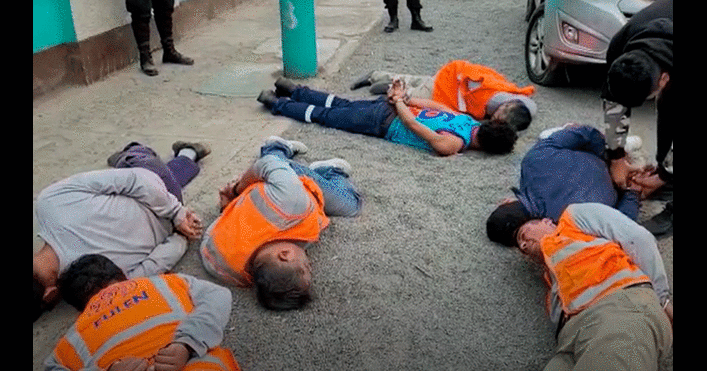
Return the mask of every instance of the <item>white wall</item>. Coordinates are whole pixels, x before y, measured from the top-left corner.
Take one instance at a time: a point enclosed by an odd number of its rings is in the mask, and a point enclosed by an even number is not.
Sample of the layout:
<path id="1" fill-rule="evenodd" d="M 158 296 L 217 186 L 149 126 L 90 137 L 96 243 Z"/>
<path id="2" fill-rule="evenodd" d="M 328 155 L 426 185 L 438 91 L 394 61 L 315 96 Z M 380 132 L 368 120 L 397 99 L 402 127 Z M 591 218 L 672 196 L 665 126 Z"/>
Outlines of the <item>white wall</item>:
<path id="1" fill-rule="evenodd" d="M 71 0 L 71 5 L 73 18 L 77 39 L 81 41 L 93 36 L 106 32 L 110 30 L 131 23 L 131 18 L 126 9 L 125 0 L 103 0 L 99 1 L 93 0 Z M 185 0 L 175 0 L 175 7 L 181 2 Z"/>

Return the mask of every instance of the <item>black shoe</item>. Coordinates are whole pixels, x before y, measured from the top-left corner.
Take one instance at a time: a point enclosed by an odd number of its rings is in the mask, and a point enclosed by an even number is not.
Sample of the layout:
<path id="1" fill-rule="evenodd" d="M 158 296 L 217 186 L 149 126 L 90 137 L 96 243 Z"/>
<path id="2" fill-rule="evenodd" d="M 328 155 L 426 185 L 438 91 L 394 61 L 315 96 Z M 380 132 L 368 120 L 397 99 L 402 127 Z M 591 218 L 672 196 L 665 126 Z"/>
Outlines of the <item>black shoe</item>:
<path id="1" fill-rule="evenodd" d="M 673 207 L 672 202 L 666 203 L 666 205 L 664 210 L 647 221 L 642 224 L 649 232 L 656 236 L 665 234 L 672 231 L 673 225 Z"/>
<path id="2" fill-rule="evenodd" d="M 154 64 L 153 60 L 149 51 L 140 51 L 139 55 L 140 63 L 140 68 L 146 75 L 151 76 L 155 76 L 159 74 L 159 73 Z"/>
<path id="3" fill-rule="evenodd" d="M 299 87 L 299 85 L 288 79 L 283 77 L 279 77 L 274 84 L 276 88 L 274 93 L 276 97 L 291 97 L 291 96 L 295 89 Z"/>
<path id="4" fill-rule="evenodd" d="M 162 59 L 163 63 L 168 63 L 186 65 L 194 65 L 194 59 L 185 56 L 180 53 L 175 49 L 173 41 L 171 39 L 167 39 L 162 42 L 164 51 Z"/>
<path id="5" fill-rule="evenodd" d="M 392 33 L 393 32 L 397 29 L 399 28 L 399 22 L 397 16 L 395 17 L 391 17 L 390 22 L 385 26 L 384 31 L 384 32 L 388 33 Z"/>
<path id="6" fill-rule="evenodd" d="M 271 90 L 263 90 L 257 98 L 257 101 L 261 103 L 267 107 L 268 109 L 272 108 L 279 98 L 276 96 L 275 91 Z"/>
<path id="7" fill-rule="evenodd" d="M 412 19 L 411 28 L 413 30 L 417 30 L 426 32 L 430 32 L 434 31 L 432 26 L 427 26 L 421 18 L 419 9 L 415 10 L 410 10 Z"/>
<path id="8" fill-rule="evenodd" d="M 350 89 L 350 90 L 354 90 L 358 89 L 362 87 L 371 85 L 371 83 L 370 79 L 373 72 L 374 71 L 372 71 L 363 75 L 358 78 L 351 84 Z"/>

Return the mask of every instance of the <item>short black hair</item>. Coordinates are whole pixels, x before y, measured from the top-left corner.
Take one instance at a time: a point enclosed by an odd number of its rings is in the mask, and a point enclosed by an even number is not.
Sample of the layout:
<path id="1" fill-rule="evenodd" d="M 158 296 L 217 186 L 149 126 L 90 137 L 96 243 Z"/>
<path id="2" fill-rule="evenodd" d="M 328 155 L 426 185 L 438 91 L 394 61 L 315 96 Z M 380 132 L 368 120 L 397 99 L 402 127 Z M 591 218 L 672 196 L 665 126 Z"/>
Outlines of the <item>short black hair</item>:
<path id="1" fill-rule="evenodd" d="M 295 269 L 287 267 L 277 266 L 269 261 L 265 261 L 259 266 L 253 269 L 253 279 L 256 289 L 257 298 L 260 304 L 264 307 L 271 310 L 289 310 L 301 308 L 311 300 L 311 293 L 309 284 L 303 282 L 301 278 L 302 274 L 301 269 Z"/>
<path id="2" fill-rule="evenodd" d="M 509 153 L 512 151 L 518 137 L 515 129 L 506 123 L 496 122 L 486 120 L 481 123 L 476 135 L 482 151 L 493 154 L 504 154 Z"/>
<path id="3" fill-rule="evenodd" d="M 491 241 L 500 243 L 509 247 L 517 246 L 516 234 L 520 227 L 528 221 L 532 219 L 519 200 L 498 206 L 493 212 L 487 220 L 487 235 Z"/>
<path id="4" fill-rule="evenodd" d="M 608 70 L 606 84 L 612 100 L 627 107 L 636 107 L 641 106 L 654 89 L 660 76 L 660 66 L 644 52 L 640 50 L 632 50 L 621 55 L 612 63 Z"/>
<path id="5" fill-rule="evenodd" d="M 532 118 L 530 111 L 521 100 L 514 100 L 509 102 L 511 106 L 508 111 L 507 116 L 505 122 L 517 131 L 521 131 L 527 129 L 531 122 Z"/>
<path id="6" fill-rule="evenodd" d="M 78 310 L 83 311 L 91 298 L 114 281 L 123 281 L 128 279 L 123 271 L 108 258 L 98 254 L 90 254 L 83 256 L 71 264 L 67 270 L 58 277 L 57 286 L 64 300 Z"/>

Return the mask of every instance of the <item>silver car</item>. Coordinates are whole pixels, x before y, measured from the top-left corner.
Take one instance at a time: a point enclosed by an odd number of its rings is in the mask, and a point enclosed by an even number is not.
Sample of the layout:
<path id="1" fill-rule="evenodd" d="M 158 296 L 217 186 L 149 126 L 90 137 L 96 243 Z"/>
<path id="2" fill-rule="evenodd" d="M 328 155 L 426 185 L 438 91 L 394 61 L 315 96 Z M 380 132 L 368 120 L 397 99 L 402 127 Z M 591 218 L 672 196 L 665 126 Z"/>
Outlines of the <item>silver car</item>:
<path id="1" fill-rule="evenodd" d="M 535 83 L 548 86 L 560 84 L 567 81 L 566 64 L 598 65 L 605 64 L 605 57 L 610 40 L 627 21 L 630 17 L 650 4 L 653 0 L 528 0 L 525 20 L 529 21 L 525 43 L 525 63 L 529 79 Z"/>

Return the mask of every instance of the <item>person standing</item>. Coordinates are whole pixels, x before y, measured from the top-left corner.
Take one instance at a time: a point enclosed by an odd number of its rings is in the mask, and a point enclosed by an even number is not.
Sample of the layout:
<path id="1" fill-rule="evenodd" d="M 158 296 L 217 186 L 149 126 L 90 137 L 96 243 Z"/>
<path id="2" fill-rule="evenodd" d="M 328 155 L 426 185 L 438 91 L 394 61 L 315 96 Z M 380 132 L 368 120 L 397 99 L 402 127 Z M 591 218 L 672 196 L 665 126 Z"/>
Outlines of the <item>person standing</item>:
<path id="1" fill-rule="evenodd" d="M 657 141 L 656 158 L 658 166 L 652 174 L 634 180 L 652 193 L 659 189 L 671 189 L 673 174 L 672 154 L 674 131 L 671 121 L 675 116 L 676 111 L 672 88 L 673 50 L 673 0 L 658 0 L 634 15 L 617 33 L 612 39 L 607 50 L 606 64 L 610 66 L 601 93 L 606 129 L 606 134 L 612 177 L 619 179 L 626 179 L 626 174 L 633 170 L 627 163 L 624 148 L 630 124 L 631 108 L 641 106 L 644 101 L 655 98 L 657 115 Z M 672 230 L 672 200 L 667 203 L 665 210 L 643 225 L 655 235 L 666 233 Z"/>
<path id="2" fill-rule="evenodd" d="M 155 23 L 160 37 L 163 50 L 163 63 L 170 63 L 186 65 L 194 65 L 194 60 L 183 55 L 175 49 L 173 35 L 173 22 L 172 17 L 174 9 L 174 0 L 126 0 L 126 7 L 131 16 L 132 20 L 131 25 L 137 45 L 139 53 L 140 66 L 142 71 L 149 76 L 155 76 L 159 73 L 155 66 L 151 56 L 150 45 L 150 22 L 152 11 L 154 10 Z"/>
<path id="3" fill-rule="evenodd" d="M 420 15 L 420 11 L 422 7 L 420 0 L 407 0 L 407 6 L 410 11 L 412 19 L 411 28 L 412 30 L 416 30 L 428 32 L 433 32 L 433 27 L 425 24 Z M 398 0 L 384 0 L 385 6 L 390 17 L 390 21 L 384 29 L 385 32 L 390 33 L 394 32 L 395 30 L 399 28 L 399 20 L 397 15 L 398 5 Z"/>

